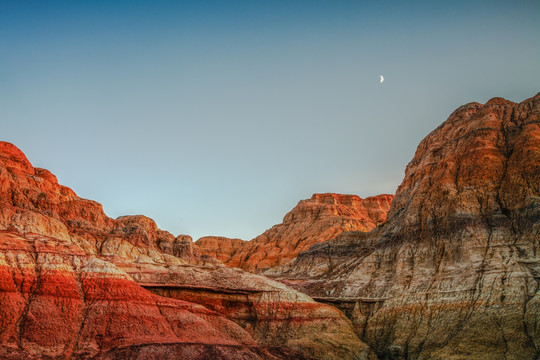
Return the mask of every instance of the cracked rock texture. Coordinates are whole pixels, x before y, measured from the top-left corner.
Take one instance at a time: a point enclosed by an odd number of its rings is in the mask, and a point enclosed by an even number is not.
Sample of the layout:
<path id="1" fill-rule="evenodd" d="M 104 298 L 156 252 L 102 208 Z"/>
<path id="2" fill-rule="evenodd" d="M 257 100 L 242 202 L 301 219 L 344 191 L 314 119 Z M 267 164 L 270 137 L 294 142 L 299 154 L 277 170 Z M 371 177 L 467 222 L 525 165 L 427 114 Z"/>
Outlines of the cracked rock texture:
<path id="1" fill-rule="evenodd" d="M 421 142 L 413 159 L 406 168 L 405 177 L 396 194 L 386 223 L 367 234 L 357 232 L 343 233 L 333 240 L 316 245 L 286 265 L 272 270 L 273 275 L 313 296 L 342 307 L 351 318 L 360 337 L 373 348 L 382 359 L 540 359 L 540 94 L 518 104 L 499 98 L 494 98 L 485 104 L 471 103 L 458 108 L 448 119 Z"/>
<path id="2" fill-rule="evenodd" d="M 331 239 L 345 231 L 369 231 L 384 222 L 394 196 L 386 194 L 370 197 L 363 199 L 355 195 L 346 195 L 330 193 L 315 194 L 309 199 L 300 201 L 296 207 L 286 214 L 281 224 L 276 225 L 251 241 L 245 241 L 220 237 L 204 237 L 196 241 L 196 246 L 199 253 L 209 255 L 216 258 L 229 267 L 236 267 L 253 272 L 259 272 L 280 265 L 285 264 L 302 252 L 314 245 Z"/>
<path id="3" fill-rule="evenodd" d="M 80 198 L 70 189 L 57 183 L 56 177 L 46 170 L 33 167 L 22 152 L 12 144 L 0 142 L 0 359 L 36 358 L 163 359 L 291 359 L 373 359 L 373 352 L 357 337 L 349 319 L 334 307 L 314 302 L 311 298 L 266 277 L 228 268 L 215 259 L 198 253 L 188 235 L 175 236 L 158 228 L 154 221 L 144 216 L 125 216 L 114 219 L 107 217 L 99 203 Z"/>

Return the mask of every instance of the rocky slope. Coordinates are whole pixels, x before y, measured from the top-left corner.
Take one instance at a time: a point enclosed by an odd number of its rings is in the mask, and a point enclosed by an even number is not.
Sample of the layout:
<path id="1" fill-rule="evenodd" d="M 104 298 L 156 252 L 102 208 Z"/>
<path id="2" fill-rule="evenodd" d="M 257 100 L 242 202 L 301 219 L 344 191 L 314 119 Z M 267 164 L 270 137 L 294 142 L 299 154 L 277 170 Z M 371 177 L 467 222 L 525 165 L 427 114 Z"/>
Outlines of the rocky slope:
<path id="1" fill-rule="evenodd" d="M 394 195 L 380 195 L 363 199 L 355 195 L 328 194 L 314 194 L 311 199 L 300 201 L 297 206 L 284 216 L 283 223 L 274 226 L 259 236 L 248 242 L 237 239 L 231 239 L 220 237 L 205 237 L 197 240 L 196 245 L 198 252 L 214 257 L 230 267 L 237 267 L 249 271 L 263 271 L 272 267 L 287 263 L 301 252 L 309 249 L 312 245 L 332 239 L 342 232 L 355 230 L 362 231 L 369 231 L 386 220 L 386 216 Z"/>
<path id="2" fill-rule="evenodd" d="M 275 359 L 270 350 L 262 350 L 249 334 L 232 321 L 227 320 L 215 312 L 196 304 L 159 297 L 141 288 L 127 275 L 112 264 L 89 255 L 72 243 L 31 233 L 19 234 L 3 231 L 0 235 L 0 357 L 4 359 L 21 359 L 34 356 L 49 358 L 91 357 L 96 358 L 133 358 L 122 354 L 142 351 L 149 346 L 154 346 L 156 358 L 177 358 L 177 353 L 194 354 L 193 359 L 207 359 L 213 354 L 220 354 L 221 358 Z"/>
<path id="3" fill-rule="evenodd" d="M 315 302 L 305 295 L 264 277 L 227 268 L 212 258 L 198 254 L 189 237 L 172 235 L 159 229 L 151 219 L 143 216 L 129 216 L 112 219 L 105 215 L 100 204 L 80 198 L 70 189 L 58 184 L 56 177 L 46 170 L 33 167 L 21 151 L 11 144 L 0 141 L 0 357 L 9 359 L 36 358 L 82 358 L 119 359 L 123 358 L 260 359 L 316 358 L 321 359 L 366 359 L 372 353 L 356 336 L 349 320 L 336 308 Z"/>
<path id="4" fill-rule="evenodd" d="M 358 333 L 382 359 L 540 359 L 540 93 L 534 97 L 518 104 L 499 98 L 492 99 L 485 104 L 471 103 L 458 108 L 448 119 L 421 142 L 413 159 L 406 168 L 405 177 L 396 194 L 385 224 L 368 234 L 344 233 L 331 241 L 316 245 L 285 266 L 272 270 L 273 274 L 309 294 L 342 307 L 352 319 Z"/>
<path id="5" fill-rule="evenodd" d="M 234 268 L 242 268 L 241 260 L 244 246 L 247 244 L 247 241 L 241 239 L 218 236 L 206 236 L 199 239 L 194 243 L 198 253 L 204 254 L 216 259 L 228 266 Z"/>

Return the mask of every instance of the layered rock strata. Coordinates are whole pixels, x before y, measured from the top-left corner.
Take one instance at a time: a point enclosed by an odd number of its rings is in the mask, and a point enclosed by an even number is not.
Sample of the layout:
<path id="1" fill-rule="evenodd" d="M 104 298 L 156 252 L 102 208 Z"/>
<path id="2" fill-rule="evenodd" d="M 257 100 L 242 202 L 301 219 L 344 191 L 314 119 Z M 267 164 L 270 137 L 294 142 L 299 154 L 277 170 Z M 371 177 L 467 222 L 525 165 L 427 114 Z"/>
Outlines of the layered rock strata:
<path id="1" fill-rule="evenodd" d="M 199 252 L 216 258 L 229 267 L 236 267 L 253 272 L 259 272 L 280 265 L 285 264 L 302 252 L 314 245 L 331 239 L 345 231 L 369 231 L 385 221 L 387 212 L 393 199 L 393 195 L 379 195 L 363 199 L 355 195 L 346 195 L 330 193 L 324 194 L 315 194 L 309 199 L 300 201 L 296 207 L 286 214 L 281 224 L 276 225 L 251 241 L 245 241 L 220 237 L 205 237 L 196 241 L 196 245 Z"/>
<path id="2" fill-rule="evenodd" d="M 207 359 L 216 354 L 225 359 L 276 359 L 270 349 L 263 349 L 240 326 L 203 306 L 157 296 L 138 286 L 130 277 L 110 263 L 89 255 L 77 246 L 69 242 L 31 233 L 21 234 L 3 231 L 0 235 L 0 355 L 1 359 L 46 358 L 112 358 L 133 358 L 122 354 L 150 346 L 154 347 L 153 358 L 176 359 L 178 353 L 193 353 L 193 359 Z"/>
<path id="3" fill-rule="evenodd" d="M 335 308 L 315 302 L 306 296 L 267 278 L 227 268 L 213 258 L 198 254 L 188 235 L 175 236 L 158 228 L 153 220 L 143 216 L 129 216 L 112 219 L 106 216 L 99 203 L 79 198 L 72 190 L 59 184 L 55 176 L 46 170 L 33 167 L 21 151 L 11 144 L 0 142 L 0 313 L 0 357 L 9 359 L 36 358 L 121 358 L 258 359 L 314 358 L 319 359 L 365 359 L 372 355 L 369 348 L 358 339 L 349 320 Z M 246 293 L 255 294 L 247 298 L 238 296 Z"/>
<path id="4" fill-rule="evenodd" d="M 421 142 L 413 159 L 406 168 L 405 177 L 397 192 L 386 223 L 368 234 L 344 233 L 333 240 L 316 245 L 285 266 L 271 270 L 275 276 L 311 295 L 346 308 L 361 338 L 369 344 L 382 359 L 540 359 L 540 189 L 540 93 L 534 97 L 518 104 L 499 98 L 492 99 L 485 104 L 471 103 L 458 108 L 448 119 Z"/>

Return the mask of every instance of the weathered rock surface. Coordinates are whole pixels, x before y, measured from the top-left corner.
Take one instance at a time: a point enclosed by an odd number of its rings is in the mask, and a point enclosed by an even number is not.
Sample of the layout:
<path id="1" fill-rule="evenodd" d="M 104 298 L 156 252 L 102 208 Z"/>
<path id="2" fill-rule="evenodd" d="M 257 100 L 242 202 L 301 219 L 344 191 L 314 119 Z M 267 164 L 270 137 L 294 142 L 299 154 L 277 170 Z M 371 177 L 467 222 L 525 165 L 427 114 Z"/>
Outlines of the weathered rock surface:
<path id="1" fill-rule="evenodd" d="M 107 217 L 99 203 L 79 198 L 71 189 L 58 184 L 56 177 L 46 170 L 34 168 L 21 151 L 11 144 L 0 142 L 0 357 L 9 359 L 36 358 L 120 358 L 261 359 L 317 358 L 322 359 L 365 359 L 372 355 L 369 348 L 358 339 L 349 320 L 336 308 L 315 302 L 306 296 L 267 278 L 224 267 L 220 262 L 208 256 L 198 254 L 189 236 L 175 236 L 158 228 L 153 220 L 143 216 L 126 216 L 113 219 Z"/>
<path id="2" fill-rule="evenodd" d="M 220 237 L 203 237 L 195 243 L 199 252 L 216 258 L 228 266 L 241 268 L 250 271 L 263 271 L 272 267 L 287 263 L 301 252 L 309 249 L 312 245 L 329 240 L 345 231 L 369 231 L 386 220 L 386 216 L 394 195 L 379 195 L 363 199 L 355 195 L 346 195 L 330 193 L 325 194 L 314 194 L 311 199 L 303 200 L 283 218 L 283 223 L 276 225 L 251 241 L 245 241 Z"/>
<path id="3" fill-rule="evenodd" d="M 195 242 L 195 246 L 198 252 L 215 258 L 227 266 L 235 268 L 241 268 L 241 257 L 243 253 L 243 250 L 247 243 L 247 241 L 241 239 L 216 236 L 206 236 L 199 239 Z"/>
<path id="4" fill-rule="evenodd" d="M 498 98 L 493 99 L 485 104 L 471 103 L 457 109 L 448 119 L 421 142 L 413 159 L 409 164 L 388 215 L 387 223 L 367 234 L 344 233 L 333 240 L 316 245 L 283 267 L 272 270 L 274 275 L 311 295 L 343 307 L 352 319 L 358 334 L 384 359 L 540 359 L 540 94 L 519 104 Z"/>
<path id="5" fill-rule="evenodd" d="M 171 234 L 158 228 L 154 221 L 144 216 L 124 216 L 115 220 L 107 217 L 100 204 L 94 201 L 80 198 L 69 188 L 59 184 L 55 176 L 47 170 L 33 167 L 22 152 L 10 143 L 0 142 L 0 205 L 2 211 L 0 215 L 0 230 L 12 229 L 22 232 L 32 232 L 64 240 L 69 240 L 90 254 L 106 253 L 110 250 L 121 251 L 120 256 L 128 257 L 134 261 L 143 261 L 148 257 L 164 263 L 204 263 L 190 242 L 185 243 L 185 234 L 176 238 Z M 181 255 L 187 255 L 180 258 L 172 255 Z"/>
<path id="6" fill-rule="evenodd" d="M 141 288 L 127 275 L 112 264 L 89 255 L 72 243 L 31 233 L 21 234 L 5 231 L 0 233 L 0 359 L 21 359 L 35 356 L 47 358 L 109 358 L 111 353 L 130 351 L 147 346 L 154 346 L 161 358 L 177 358 L 175 351 L 199 353 L 201 359 L 210 358 L 212 354 L 225 349 L 222 359 L 275 359 L 271 351 L 260 348 L 250 335 L 233 322 L 202 306 L 191 303 L 157 296 Z"/>

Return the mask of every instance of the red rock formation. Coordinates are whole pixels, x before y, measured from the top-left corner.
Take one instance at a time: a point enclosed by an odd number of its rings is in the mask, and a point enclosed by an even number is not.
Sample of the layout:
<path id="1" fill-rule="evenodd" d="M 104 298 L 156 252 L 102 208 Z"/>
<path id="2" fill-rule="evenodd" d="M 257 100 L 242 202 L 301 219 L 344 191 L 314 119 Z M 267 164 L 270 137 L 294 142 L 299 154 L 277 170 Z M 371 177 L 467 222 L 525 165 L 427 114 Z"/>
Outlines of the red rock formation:
<path id="1" fill-rule="evenodd" d="M 190 237 L 183 235 L 176 237 L 158 228 L 153 220 L 143 216 L 125 216 L 114 220 L 105 215 L 100 204 L 80 198 L 70 189 L 59 184 L 51 172 L 33 167 L 21 151 L 11 144 L 0 142 L 0 307 L 0 358 L 19 359 L 27 357 L 98 358 L 176 358 L 183 356 L 190 359 L 228 358 L 263 359 L 313 358 L 326 359 L 361 359 L 370 356 L 369 348 L 357 338 L 349 321 L 335 308 L 313 302 L 310 298 L 269 279 L 227 268 L 213 258 L 196 253 Z M 256 297 L 246 298 L 241 296 L 245 292 L 256 293 Z M 225 297 L 229 306 L 217 306 Z M 141 285 L 154 292 L 171 298 L 159 296 L 144 289 Z M 250 314 L 249 321 L 242 317 L 241 313 Z M 188 295 L 199 288 L 197 296 Z M 168 293 L 161 290 L 165 283 Z M 195 304 L 195 300 L 207 307 Z"/>
<path id="2" fill-rule="evenodd" d="M 384 224 L 369 232 L 341 232 L 335 239 L 316 244 L 292 261 L 266 272 L 324 301 L 342 307 L 352 320 L 358 334 L 384 359 L 424 358 L 441 359 L 540 359 L 540 139 L 540 94 L 519 104 L 496 98 L 483 105 L 474 103 L 458 108 L 448 120 L 423 140 L 409 166 Z M 0 144 L 0 358 L 14 359 L 33 358 L 166 358 L 282 359 L 315 357 L 321 359 L 359 359 L 371 357 L 370 351 L 353 333 L 351 324 L 333 307 L 313 302 L 309 297 L 264 277 L 225 267 L 197 253 L 187 236 L 176 237 L 158 229 L 150 219 L 140 216 L 109 219 L 98 203 L 78 198 L 73 191 L 58 184 L 54 175 L 45 170 L 33 168 L 24 155 L 11 144 Z M 298 229 L 327 210 L 307 210 L 288 219 L 289 229 Z M 283 254 L 267 253 L 263 259 L 283 259 Z M 324 196 L 316 201 L 337 201 Z"/>
<path id="3" fill-rule="evenodd" d="M 199 253 L 213 257 L 230 267 L 237 268 L 241 268 L 240 259 L 240 255 L 246 243 L 246 241 L 240 239 L 215 236 L 207 236 L 199 239 L 195 242 L 196 248 Z"/>
<path id="4" fill-rule="evenodd" d="M 393 199 L 393 195 L 380 195 L 363 199 L 355 195 L 329 194 L 314 194 L 311 199 L 300 201 L 296 207 L 286 214 L 282 224 L 276 225 L 261 235 L 248 242 L 237 239 L 231 239 L 220 237 L 203 237 L 195 243 L 199 252 L 216 258 L 229 267 L 237 267 L 250 271 L 262 271 L 275 266 L 284 264 L 315 244 L 329 240 L 345 231 L 369 231 L 385 221 L 387 212 Z"/>
<path id="5" fill-rule="evenodd" d="M 448 119 L 421 142 L 413 159 L 409 164 L 388 215 L 387 223 L 367 234 L 343 233 L 334 240 L 316 245 L 293 261 L 274 271 L 274 275 L 287 279 L 287 283 L 321 299 L 347 308 L 359 334 L 382 358 L 395 359 L 429 358 L 434 359 L 540 359 L 540 193 L 540 93 L 534 97 L 518 104 L 499 98 L 492 99 L 484 105 L 473 103 L 460 107 Z"/>
<path id="6" fill-rule="evenodd" d="M 0 357 L 4 359 L 10 358 L 39 357 L 64 358 L 78 357 L 110 358 L 112 354 L 153 346 L 161 358 L 177 358 L 176 351 L 199 353 L 198 359 L 207 359 L 218 351 L 224 358 L 275 359 L 271 352 L 260 348 L 248 334 L 233 322 L 225 319 L 217 313 L 195 304 L 157 296 L 141 288 L 128 276 L 112 264 L 89 255 L 72 243 L 31 233 L 21 234 L 5 231 L 0 233 Z"/>
<path id="7" fill-rule="evenodd" d="M 94 201 L 79 198 L 70 188 L 60 185 L 55 176 L 46 170 L 33 167 L 20 150 L 13 145 L 5 142 L 0 142 L 0 204 L 2 211 L 0 218 L 0 229 L 15 229 L 22 232 L 33 232 L 61 239 L 72 241 L 91 254 L 97 254 L 107 241 L 120 238 L 134 247 L 133 257 L 140 256 L 139 251 L 160 253 L 167 249 L 172 256 L 175 242 L 179 241 L 172 234 L 158 229 L 154 221 L 143 216 L 123 217 L 115 220 L 106 216 L 100 204 Z"/>

